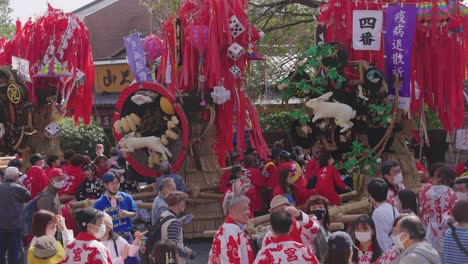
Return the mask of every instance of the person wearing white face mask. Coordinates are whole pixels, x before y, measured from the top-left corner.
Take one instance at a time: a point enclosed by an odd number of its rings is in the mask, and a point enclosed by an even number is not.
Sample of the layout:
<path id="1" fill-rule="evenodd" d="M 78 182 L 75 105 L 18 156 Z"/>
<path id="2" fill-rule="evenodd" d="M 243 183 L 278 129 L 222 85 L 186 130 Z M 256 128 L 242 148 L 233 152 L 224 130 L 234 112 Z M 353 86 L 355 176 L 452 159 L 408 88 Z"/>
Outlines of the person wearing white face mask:
<path id="1" fill-rule="evenodd" d="M 76 215 L 76 221 L 80 231 L 74 242 L 66 247 L 66 254 L 65 258 L 61 264 L 106 264 L 113 263 L 105 246 L 96 239 L 99 237 L 103 237 L 106 232 L 106 227 L 104 224 L 104 213 L 93 208 L 88 208 L 77 211 Z"/>
<path id="2" fill-rule="evenodd" d="M 421 221 L 417 216 L 406 216 L 399 220 L 391 235 L 396 247 L 397 247 L 402 251 L 400 256 L 393 260 L 392 264 L 437 264 L 442 263 L 441 257 L 433 246 L 424 240 L 426 235 L 425 227 Z"/>
<path id="3" fill-rule="evenodd" d="M 351 226 L 349 233 L 350 233 L 354 243 L 352 260 L 354 264 L 369 264 L 373 263 L 382 255 L 382 251 L 377 241 L 374 222 L 368 215 L 362 215 L 356 219 Z"/>
<path id="4" fill-rule="evenodd" d="M 49 178 L 49 183 L 39 195 L 37 202 L 37 209 L 47 210 L 57 215 L 61 214 L 60 213 L 60 209 L 61 205 L 60 200 L 58 195 L 58 191 L 64 186 L 65 182 L 65 175 L 62 169 L 56 168 L 51 170 L 48 176 Z"/>
<path id="5" fill-rule="evenodd" d="M 393 206 L 395 206 L 398 191 L 406 188 L 403 184 L 403 178 L 402 171 L 399 165 L 396 161 L 391 160 L 387 160 L 382 162 L 381 167 L 381 173 L 388 186 L 387 203 Z"/>

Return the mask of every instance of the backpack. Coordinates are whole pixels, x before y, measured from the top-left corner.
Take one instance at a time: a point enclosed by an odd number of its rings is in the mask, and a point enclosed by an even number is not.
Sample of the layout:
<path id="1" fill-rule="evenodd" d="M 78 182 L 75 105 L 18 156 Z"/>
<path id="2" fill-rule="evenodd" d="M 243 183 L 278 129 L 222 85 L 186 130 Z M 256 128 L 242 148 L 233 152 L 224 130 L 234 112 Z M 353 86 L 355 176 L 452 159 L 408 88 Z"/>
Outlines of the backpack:
<path id="1" fill-rule="evenodd" d="M 148 260 L 150 260 L 150 256 L 155 245 L 157 241 L 161 240 L 161 230 L 163 225 L 167 222 L 173 219 L 177 219 L 177 217 L 171 214 L 161 219 L 161 221 L 156 225 L 152 226 L 148 234 L 147 239 L 145 245 L 145 251 L 142 257 L 142 263 L 152 263 Z"/>
<path id="2" fill-rule="evenodd" d="M 37 206 L 37 202 L 42 195 L 43 193 L 41 192 L 23 208 L 23 226 L 24 234 L 30 234 L 30 230 L 32 219 L 32 217 L 37 210 L 38 210 Z"/>

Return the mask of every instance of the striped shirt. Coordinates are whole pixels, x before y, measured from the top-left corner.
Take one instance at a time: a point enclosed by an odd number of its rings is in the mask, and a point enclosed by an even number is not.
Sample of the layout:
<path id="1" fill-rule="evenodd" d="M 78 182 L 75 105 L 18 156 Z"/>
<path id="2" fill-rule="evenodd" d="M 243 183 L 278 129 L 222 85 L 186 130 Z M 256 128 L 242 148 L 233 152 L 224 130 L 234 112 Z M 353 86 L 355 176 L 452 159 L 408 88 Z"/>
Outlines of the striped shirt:
<path id="1" fill-rule="evenodd" d="M 452 234 L 452 230 L 448 229 L 446 232 L 444 244 L 444 264 L 455 264 L 468 263 L 468 256 L 463 253 L 458 246 Z M 462 244 L 465 249 L 468 250 L 468 228 L 457 228 L 456 233 Z"/>

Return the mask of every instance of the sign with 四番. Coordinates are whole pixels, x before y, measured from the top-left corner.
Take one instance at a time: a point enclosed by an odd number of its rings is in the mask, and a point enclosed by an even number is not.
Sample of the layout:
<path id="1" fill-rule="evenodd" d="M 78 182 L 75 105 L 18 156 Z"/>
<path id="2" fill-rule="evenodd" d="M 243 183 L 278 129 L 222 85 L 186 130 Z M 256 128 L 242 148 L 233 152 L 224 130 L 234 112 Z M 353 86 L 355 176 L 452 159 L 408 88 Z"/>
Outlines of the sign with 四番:
<path id="1" fill-rule="evenodd" d="M 468 130 L 464 129 L 462 129 L 457 131 L 456 140 L 456 148 L 460 150 L 468 150 Z"/>
<path id="2" fill-rule="evenodd" d="M 417 9 L 415 5 L 394 5 L 388 7 L 386 11 L 384 41 L 385 54 L 386 74 L 389 93 L 390 97 L 395 96 L 395 81 L 398 77 L 400 85 L 399 88 L 398 109 L 409 110 L 411 101 L 411 61 L 413 41 L 416 25 L 416 21 Z"/>
<path id="3" fill-rule="evenodd" d="M 352 41 L 354 50 L 380 50 L 381 45 L 381 41 L 383 18 L 383 14 L 381 10 L 354 10 L 353 13 L 353 33 L 352 31 L 353 39 Z"/>

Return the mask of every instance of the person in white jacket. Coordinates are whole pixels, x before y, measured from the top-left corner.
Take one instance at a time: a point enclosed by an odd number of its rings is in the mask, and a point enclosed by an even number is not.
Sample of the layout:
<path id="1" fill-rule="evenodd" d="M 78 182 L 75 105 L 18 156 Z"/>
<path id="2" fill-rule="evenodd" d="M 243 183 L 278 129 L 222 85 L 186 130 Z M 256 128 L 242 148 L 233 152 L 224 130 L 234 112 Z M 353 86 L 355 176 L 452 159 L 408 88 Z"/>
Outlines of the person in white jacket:
<path id="1" fill-rule="evenodd" d="M 104 224 L 106 227 L 106 231 L 103 237 L 99 238 L 99 242 L 103 243 L 110 255 L 113 264 L 123 264 L 127 258 L 136 258 L 141 242 L 142 236 L 148 232 L 146 231 L 142 233 L 137 231 L 134 236 L 135 236 L 133 244 L 129 244 L 126 240 L 114 232 L 113 231 L 113 224 L 111 216 L 104 212 Z"/>

